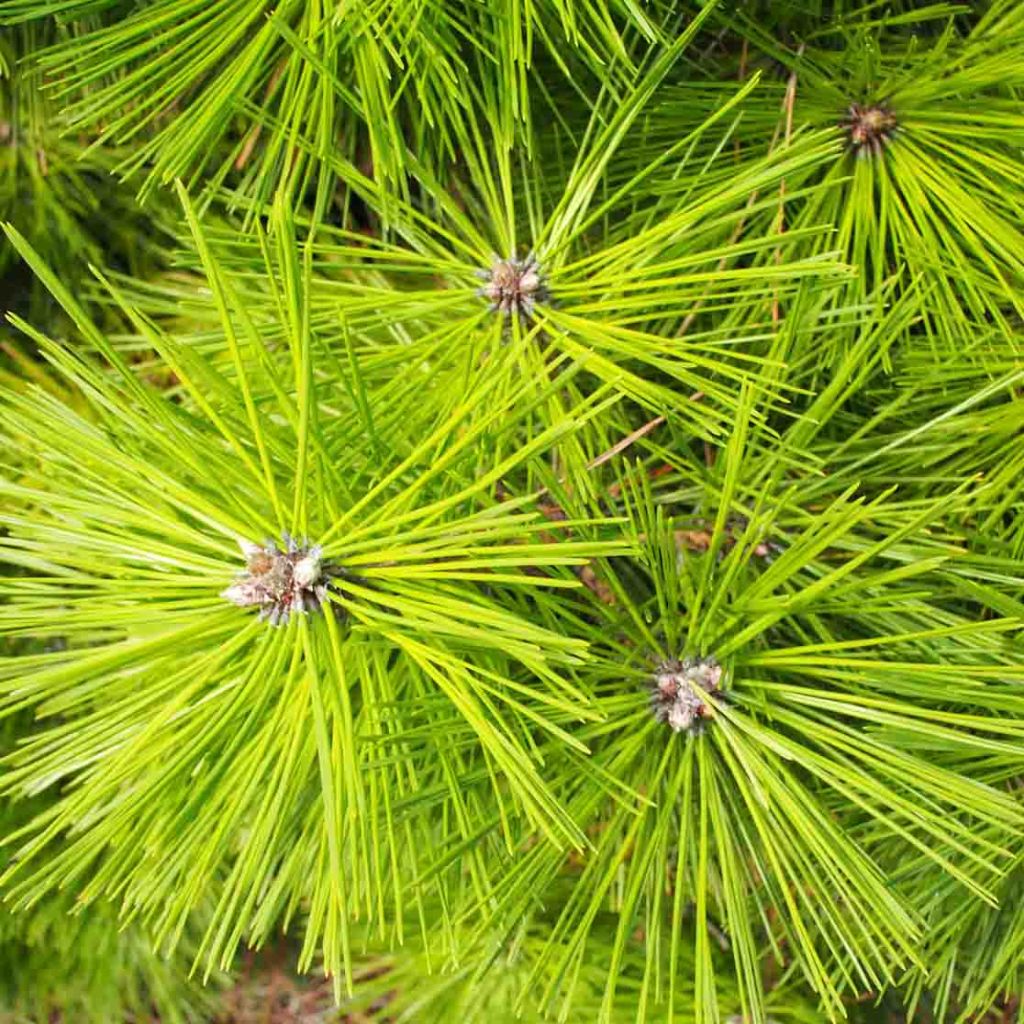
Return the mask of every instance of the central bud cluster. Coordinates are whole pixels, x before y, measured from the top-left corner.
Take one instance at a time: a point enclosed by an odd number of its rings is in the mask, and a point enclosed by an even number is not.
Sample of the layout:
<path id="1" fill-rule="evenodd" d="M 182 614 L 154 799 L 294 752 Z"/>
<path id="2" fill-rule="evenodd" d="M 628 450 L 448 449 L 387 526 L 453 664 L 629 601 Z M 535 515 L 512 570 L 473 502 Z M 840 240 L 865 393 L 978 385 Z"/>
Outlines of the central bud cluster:
<path id="1" fill-rule="evenodd" d="M 859 156 L 868 151 L 876 155 L 880 154 L 883 146 L 889 142 L 896 131 L 897 123 L 896 117 L 885 104 L 865 105 L 854 103 L 849 106 L 844 125 L 849 134 L 852 146 Z"/>
<path id="2" fill-rule="evenodd" d="M 259 608 L 259 617 L 275 625 L 286 622 L 292 612 L 319 611 L 325 600 L 330 581 L 329 572 L 321 560 L 321 547 L 301 544 L 287 534 L 283 534 L 283 548 L 269 540 L 262 545 L 241 541 L 240 546 L 246 561 L 246 569 L 232 585 L 222 592 L 222 596 L 238 606 L 255 606 Z"/>
<path id="3" fill-rule="evenodd" d="M 654 674 L 651 690 L 651 705 L 655 718 L 661 722 L 665 722 L 676 732 L 694 732 L 700 724 L 712 715 L 712 709 L 705 699 L 705 694 L 720 692 L 723 669 L 713 657 L 701 658 L 688 657 L 681 660 L 671 659 L 660 664 Z"/>
<path id="4" fill-rule="evenodd" d="M 525 259 L 519 260 L 514 255 L 504 260 L 495 256 L 490 270 L 477 271 L 477 275 L 486 283 L 477 291 L 480 296 L 489 300 L 491 312 L 497 311 L 509 317 L 514 313 L 524 317 L 532 316 L 537 302 L 547 300 L 547 290 L 539 263 L 531 252 Z"/>

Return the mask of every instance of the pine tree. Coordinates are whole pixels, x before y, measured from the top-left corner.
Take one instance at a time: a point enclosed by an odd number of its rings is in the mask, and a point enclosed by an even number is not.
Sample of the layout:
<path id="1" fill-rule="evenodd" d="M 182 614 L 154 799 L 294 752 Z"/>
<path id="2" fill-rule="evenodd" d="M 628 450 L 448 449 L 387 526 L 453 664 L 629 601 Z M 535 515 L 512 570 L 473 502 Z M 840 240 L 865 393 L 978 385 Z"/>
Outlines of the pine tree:
<path id="1" fill-rule="evenodd" d="M 241 949 L 292 938 L 297 971 L 327 974 L 339 1012 L 356 1020 L 629 1022 L 1006 1021 L 1019 1014 L 1024 652 L 1020 323 L 1024 8 L 1014 0 L 971 5 L 468 0 L 300 4 L 3 0 L 3 280 L 13 282 L 0 417 L 3 442 L 0 709 L 11 733 L 0 767 L 7 832 L 0 877 L 10 935 L 53 935 L 50 957 L 82 957 L 81 983 L 7 997 L 15 1012 L 200 1019 Z M 55 933 L 71 910 L 82 932 Z"/>

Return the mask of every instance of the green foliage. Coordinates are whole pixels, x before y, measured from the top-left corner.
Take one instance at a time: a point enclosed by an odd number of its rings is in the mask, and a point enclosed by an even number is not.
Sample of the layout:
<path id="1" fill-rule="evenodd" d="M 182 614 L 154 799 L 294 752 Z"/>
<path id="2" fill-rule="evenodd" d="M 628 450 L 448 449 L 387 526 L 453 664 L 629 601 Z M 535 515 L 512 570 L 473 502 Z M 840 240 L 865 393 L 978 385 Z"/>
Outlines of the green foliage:
<path id="1" fill-rule="evenodd" d="M 808 191 L 807 199 L 780 198 L 779 218 L 795 230 L 807 224 L 832 225 L 835 234 L 819 233 L 819 247 L 837 248 L 862 271 L 856 280 L 856 294 L 861 299 L 895 273 L 935 280 L 929 308 L 937 314 L 929 339 L 937 349 L 955 344 L 954 332 L 961 323 L 1002 322 L 1020 314 L 1019 295 L 1022 271 L 1017 159 L 1024 136 L 1019 99 L 1024 38 L 1024 10 L 1014 0 L 995 3 L 967 24 L 948 17 L 953 4 L 926 5 L 895 18 L 879 7 L 843 18 L 829 19 L 789 35 L 776 33 L 770 24 L 740 17 L 729 26 L 744 40 L 730 59 L 705 62 L 703 78 L 691 75 L 668 91 L 646 142 L 656 151 L 667 135 L 676 133 L 682 116 L 702 117 L 736 89 L 731 79 L 760 71 L 766 79 L 744 107 L 736 145 L 759 152 L 796 131 L 819 127 L 841 140 L 845 151 L 841 160 L 823 152 L 817 163 L 787 178 L 787 191 Z M 892 121 L 875 143 L 857 143 L 850 135 L 851 107 L 883 109 Z"/>
<path id="2" fill-rule="evenodd" d="M 443 844 L 481 827 L 462 814 L 452 837 L 435 838 L 433 813 L 422 821 L 424 863 L 397 854 L 420 830 L 419 812 L 462 803 L 463 745 L 478 745 L 495 800 L 560 840 L 578 836 L 542 777 L 533 727 L 571 742 L 563 723 L 579 717 L 579 698 L 561 671 L 586 653 L 581 641 L 549 632 L 502 604 L 501 595 L 525 588 L 540 607 L 574 579 L 568 567 L 625 547 L 620 539 L 543 541 L 551 526 L 525 499 L 493 500 L 494 484 L 506 478 L 532 487 L 533 465 L 556 440 L 604 407 L 599 392 L 519 444 L 516 427 L 550 404 L 551 386 L 503 388 L 494 363 L 518 357 L 513 346 L 466 374 L 466 397 L 427 425 L 412 403 L 426 404 L 426 388 L 391 397 L 385 415 L 358 386 L 322 407 L 316 345 L 309 331 L 306 277 L 285 222 L 277 225 L 279 300 L 287 352 L 269 352 L 253 324 L 238 338 L 225 321 L 237 375 L 231 380 L 196 352 L 153 330 L 148 338 L 177 376 L 187 404 L 145 386 L 41 265 L 86 340 L 116 373 L 106 374 L 82 355 L 33 335 L 60 375 L 87 395 L 94 415 L 88 419 L 45 395 L 11 396 L 6 440 L 47 467 L 44 479 L 7 489 L 23 509 L 4 517 L 9 561 L 41 575 L 12 581 L 4 628 L 13 637 L 59 630 L 67 649 L 9 659 L 4 671 L 8 709 L 34 706 L 59 720 L 16 753 L 7 786 L 22 790 L 75 773 L 76 788 L 37 834 L 29 828 L 10 876 L 24 876 L 16 895 L 88 877 L 90 894 L 120 891 L 134 910 L 158 915 L 161 931 L 176 931 L 263 805 L 262 824 L 228 874 L 209 956 L 229 962 L 241 934 L 270 927 L 282 909 L 307 896 L 324 918 L 310 923 L 311 945 L 324 929 L 334 970 L 349 960 L 345 927 L 350 901 L 378 906 L 400 900 Z M 237 543 L 287 535 L 314 538 L 343 570 L 328 613 L 311 628 L 301 614 L 276 630 L 232 607 L 219 595 L 244 566 Z M 119 812 L 100 817 L 35 876 L 29 859 L 91 806 L 97 810 L 113 799 Z M 211 260 L 209 277 L 220 302 L 234 305 L 231 283 Z M 101 853 L 130 839 L 138 857 L 98 862 Z M 74 594 L 78 602 L 55 622 L 46 609 Z M 82 714 L 89 725 L 69 744 L 67 719 Z M 127 806 L 117 795 L 126 772 L 135 779 Z M 608 530 L 583 520 L 563 524 L 582 533 Z M 278 791 L 274 812 L 267 814 L 263 792 Z M 110 685 L 97 706 L 96 673 Z M 353 431 L 374 440 L 367 448 L 353 445 Z M 429 742 L 402 744 L 406 730 Z M 332 831 L 347 821 L 344 846 Z M 177 830 L 190 818 L 188 842 Z"/>
<path id="3" fill-rule="evenodd" d="M 182 1024 L 208 1020 L 216 1005 L 215 988 L 203 989 L 196 980 L 188 978 L 187 959 L 166 959 L 152 948 L 152 938 L 135 926 L 123 931 L 114 909 L 105 905 L 92 906 L 86 914 L 72 915 L 67 901 L 51 901 L 25 915 L 0 912 L 0 939 L 4 953 L 0 982 L 0 1019 L 7 1024 L 34 1024 L 56 1018 L 68 1024 L 91 1024 L 96 1021 L 115 1021 L 130 1013 L 139 1021 L 157 1020 Z"/>
<path id="4" fill-rule="evenodd" d="M 420 951 L 399 951 L 368 958 L 360 964 L 356 998 L 341 1004 L 344 1011 L 356 1014 L 384 1013 L 396 1024 L 427 1020 L 460 1020 L 470 1024 L 511 1024 L 517 1020 L 535 1024 L 552 1019 L 538 1010 L 536 994 L 559 981 L 543 967 L 550 949 L 550 921 L 524 931 L 505 950 L 482 950 L 467 961 L 440 971 L 438 959 Z M 598 1020 L 605 1002 L 608 964 L 604 954 L 616 937 L 607 920 L 595 924 L 594 933 L 578 969 L 571 1020 Z M 645 934 L 638 928 L 618 965 L 618 983 L 613 1001 L 615 1019 L 632 1020 L 651 997 L 643 978 L 651 957 L 644 950 Z M 810 1024 L 820 1018 L 811 1000 L 774 982 L 767 1000 L 771 1020 L 779 1024 Z M 685 982 L 673 1014 L 661 1018 L 679 1024 L 695 1020 L 692 983 Z M 728 1021 L 740 1021 L 741 1002 L 731 987 L 721 994 L 720 1006 Z M 478 969 L 481 962 L 487 964 L 487 970 Z"/>
<path id="5" fill-rule="evenodd" d="M 216 992 L 223 980 L 205 990 L 189 976 L 185 957 L 169 958 L 153 948 L 152 938 L 138 925 L 124 926 L 112 904 L 90 906 L 88 913 L 77 913 L 73 898 L 63 895 L 48 900 L 21 915 L 0 909 L 0 1020 L 7 1024 L 35 1024 L 56 1019 L 69 1024 L 93 1024 L 97 1021 L 115 1021 L 127 1015 L 138 1021 L 156 1020 L 184 1024 L 207 1020 L 214 1009 Z M 32 815 L 46 811 L 46 797 L 36 797 L 13 804 L 5 802 L 0 810 L 0 824 L 6 836 Z M 30 731 L 22 720 L 7 720 L 2 748 L 9 750 L 13 736 Z M 194 943 L 194 932 L 187 933 L 185 947 Z"/>
<path id="6" fill-rule="evenodd" d="M 12 222 L 70 286 L 84 277 L 88 263 L 104 263 L 138 275 L 153 274 L 166 260 L 166 248 L 173 235 L 172 205 L 166 197 L 156 196 L 144 209 L 138 205 L 131 190 L 112 176 L 119 159 L 116 150 L 94 148 L 86 133 L 67 134 L 66 118 L 43 87 L 43 75 L 34 58 L 39 48 L 58 35 L 49 24 L 5 28 L 0 36 L 0 220 Z M 48 297 L 8 244 L 0 244 L 0 278 L 7 284 L 8 308 L 43 322 L 52 312 Z"/>
<path id="7" fill-rule="evenodd" d="M 585 75 L 626 76 L 632 67 L 631 45 L 637 37 L 647 43 L 664 38 L 676 18 L 663 25 L 634 0 L 591 0 L 579 5 L 563 0 L 494 5 L 423 0 L 363 0 L 334 9 L 331 4 L 291 2 L 276 6 L 257 0 L 238 0 L 218 5 L 170 0 L 125 6 L 112 0 L 59 2 L 4 0 L 0 15 L 13 25 L 54 15 L 77 32 L 40 54 L 41 65 L 59 77 L 58 95 L 67 100 L 71 127 L 102 130 L 102 138 L 118 144 L 137 143 L 119 164 L 121 172 L 139 172 L 151 161 L 150 184 L 205 171 L 213 187 L 232 175 L 265 200 L 279 183 L 289 190 L 313 182 L 326 189 L 328 180 L 316 163 L 296 162 L 291 151 L 296 137 L 310 140 L 320 161 L 339 149 L 349 157 L 365 156 L 387 181 L 403 178 L 406 138 L 416 139 L 418 149 L 445 161 L 458 155 L 456 133 L 475 100 L 474 89 L 503 98 L 503 117 L 495 126 L 499 142 L 508 145 L 529 117 L 528 95 L 536 50 L 572 86 Z"/>
<path id="8" fill-rule="evenodd" d="M 143 974 L 154 970 L 143 943 L 178 952 L 148 988 L 229 969 L 239 947 L 294 937 L 300 970 L 325 970 L 343 1012 L 400 1021 L 737 1022 L 1012 1019 L 1024 952 L 1021 879 L 1024 640 L 1020 324 L 1024 14 L 1020 4 L 661 4 L 410 0 L 346 5 L 3 0 L 0 11 L 19 39 L 11 105 L 65 157 L 59 176 L 35 174 L 12 149 L 13 211 L 5 237 L 50 299 L 8 315 L 25 340 L 3 372 L 0 632 L 12 646 L 0 666 L 0 714 L 27 727 L 0 765 L 0 794 L 19 808 L 0 885 L 13 915 L 75 911 L 100 947 L 116 916 Z M 181 206 L 172 270 L 164 246 L 108 172 L 133 178 L 155 210 Z M 75 202 L 91 175 L 107 236 Z M 122 993 L 102 1013 L 132 1008 Z"/>

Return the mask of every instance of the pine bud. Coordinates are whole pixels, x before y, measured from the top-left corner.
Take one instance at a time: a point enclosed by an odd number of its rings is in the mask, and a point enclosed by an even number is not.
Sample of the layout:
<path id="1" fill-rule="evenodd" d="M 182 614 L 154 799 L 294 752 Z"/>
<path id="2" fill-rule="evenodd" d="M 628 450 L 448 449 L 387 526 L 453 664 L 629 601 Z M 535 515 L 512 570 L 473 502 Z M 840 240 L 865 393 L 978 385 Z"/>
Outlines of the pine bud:
<path id="1" fill-rule="evenodd" d="M 897 119 L 884 103 L 875 105 L 861 105 L 853 102 L 848 109 L 848 113 L 843 125 L 849 134 L 851 144 L 855 152 L 860 156 L 868 152 L 878 156 L 884 147 L 892 138 L 897 128 Z"/>
<path id="2" fill-rule="evenodd" d="M 481 270 L 476 273 L 485 283 L 477 293 L 490 301 L 489 309 L 510 317 L 514 313 L 522 317 L 532 316 L 537 301 L 546 301 L 548 294 L 540 266 L 535 256 L 531 253 L 522 261 L 513 256 L 503 260 L 495 256 L 490 270 Z"/>
<path id="3" fill-rule="evenodd" d="M 705 694 L 720 692 L 723 669 L 713 657 L 701 658 L 688 657 L 681 660 L 673 659 L 661 663 L 654 672 L 651 688 L 651 709 L 657 721 L 665 722 L 676 732 L 694 732 L 704 721 L 712 716 L 714 709 L 705 701 Z"/>
<path id="4" fill-rule="evenodd" d="M 293 578 L 296 585 L 302 588 L 309 588 L 319 581 L 321 574 L 321 560 L 319 554 L 311 552 L 294 564 L 293 571 Z"/>
<path id="5" fill-rule="evenodd" d="M 275 625 L 286 621 L 292 612 L 307 612 L 320 610 L 325 600 L 330 582 L 328 570 L 322 560 L 321 547 L 299 544 L 285 533 L 283 549 L 269 539 L 262 545 L 240 540 L 240 548 L 246 560 L 246 569 L 233 584 L 222 592 L 222 596 L 238 606 L 255 606 L 259 608 L 259 617 Z"/>

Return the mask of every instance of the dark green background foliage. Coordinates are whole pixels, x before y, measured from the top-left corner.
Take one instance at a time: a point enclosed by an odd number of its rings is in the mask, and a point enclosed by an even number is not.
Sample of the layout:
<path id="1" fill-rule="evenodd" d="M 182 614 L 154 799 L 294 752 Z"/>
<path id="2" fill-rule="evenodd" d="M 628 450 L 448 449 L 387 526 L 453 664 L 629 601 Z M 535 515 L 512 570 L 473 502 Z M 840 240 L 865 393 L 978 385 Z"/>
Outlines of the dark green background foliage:
<path id="1" fill-rule="evenodd" d="M 280 1021 L 650 1024 L 967 1024 L 1017 1021 L 1024 982 L 1024 602 L 1024 333 L 1024 4 L 599 0 L 283 0 L 0 0 L 0 289 L 2 296 L 0 691 L 0 1022 Z"/>

